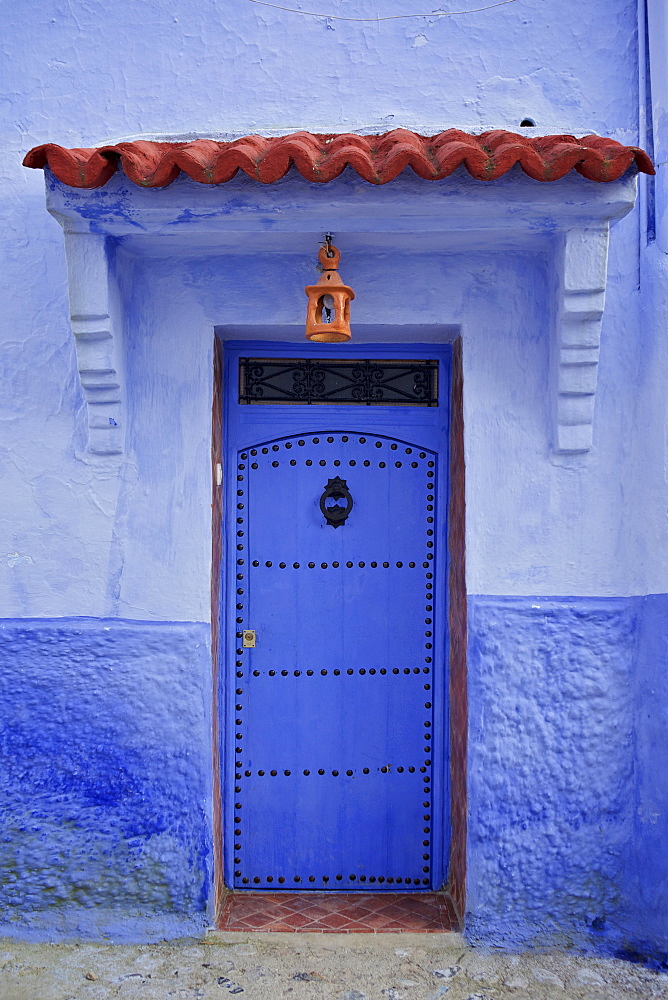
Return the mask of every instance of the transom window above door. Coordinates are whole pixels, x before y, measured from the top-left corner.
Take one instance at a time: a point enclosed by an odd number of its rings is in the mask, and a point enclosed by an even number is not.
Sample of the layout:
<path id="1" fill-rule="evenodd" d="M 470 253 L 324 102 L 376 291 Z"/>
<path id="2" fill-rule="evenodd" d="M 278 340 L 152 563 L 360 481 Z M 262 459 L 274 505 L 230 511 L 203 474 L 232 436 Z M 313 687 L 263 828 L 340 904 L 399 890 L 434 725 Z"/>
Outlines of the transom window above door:
<path id="1" fill-rule="evenodd" d="M 239 358 L 239 403 L 246 404 L 366 405 L 371 406 L 438 406 L 438 360 L 300 359 L 270 358 Z"/>

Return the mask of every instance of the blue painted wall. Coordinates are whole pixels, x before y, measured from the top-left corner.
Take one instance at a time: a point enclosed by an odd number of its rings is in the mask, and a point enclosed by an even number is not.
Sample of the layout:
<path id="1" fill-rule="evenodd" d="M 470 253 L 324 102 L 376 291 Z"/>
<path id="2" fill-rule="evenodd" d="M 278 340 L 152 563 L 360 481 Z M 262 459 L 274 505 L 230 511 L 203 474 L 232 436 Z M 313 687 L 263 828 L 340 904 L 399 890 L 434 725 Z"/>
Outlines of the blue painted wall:
<path id="1" fill-rule="evenodd" d="M 207 910 L 211 879 L 210 647 L 208 626 L 197 623 L 138 622 L 115 619 L 0 620 L 0 907 L 3 934 L 43 938 L 58 933 L 127 939 L 160 938 L 199 931 L 209 922 Z"/>
<path id="2" fill-rule="evenodd" d="M 626 853 L 634 830 L 634 781 L 632 747 L 634 728 L 633 675 L 638 626 L 634 599 L 546 599 L 470 598 L 470 764 L 471 770 L 469 931 L 475 940 L 495 939 L 506 945 L 539 945 L 551 940 L 563 944 L 580 943 L 595 934 L 613 939 L 621 934 Z"/>
<path id="3" fill-rule="evenodd" d="M 149 936 L 201 927 L 210 893 L 211 829 L 208 641 L 210 548 L 209 467 L 212 327 L 299 322 L 313 261 L 299 246 L 240 246 L 223 255 L 200 254 L 176 262 L 167 243 L 156 259 L 126 245 L 112 248 L 115 310 L 122 318 L 127 389 L 127 452 L 121 462 L 92 458 L 85 450 L 85 420 L 68 316 L 62 232 L 45 211 L 42 176 L 19 166 L 26 149 L 48 139 L 77 147 L 132 136 L 274 134 L 298 129 L 375 131 L 400 125 L 426 132 L 448 127 L 517 129 L 527 115 L 538 123 L 528 134 L 599 131 L 625 142 L 652 141 L 645 129 L 647 74 L 635 0 L 536 2 L 525 0 L 467 17 L 409 19 L 370 24 L 299 17 L 246 2 L 215 3 L 55 0 L 32 6 L 13 0 L 4 5 L 6 24 L 15 25 L 4 63 L 2 97 L 1 273 L 0 596 L 8 654 L 0 662 L 4 740 L 5 841 L 17 877 L 0 890 L 3 930 Z M 652 192 L 642 179 L 640 205 L 612 233 L 593 452 L 585 457 L 557 458 L 549 454 L 548 342 L 553 280 L 549 255 L 525 247 L 513 254 L 493 246 L 441 254 L 352 250 L 341 271 L 356 291 L 357 323 L 451 324 L 464 330 L 468 588 L 471 598 L 471 751 L 468 927 L 473 940 L 503 945 L 554 940 L 657 957 L 668 951 L 666 866 L 668 771 L 666 635 L 668 572 L 665 388 L 668 378 L 668 258 L 652 241 Z M 351 17 L 378 14 L 379 0 L 344 0 L 326 8 Z M 404 0 L 383 0 L 382 13 L 406 13 Z M 406 206 L 420 182 L 406 178 Z M 265 285 L 267 275 L 281 274 L 279 290 Z"/>
<path id="4" fill-rule="evenodd" d="M 573 946 L 662 962 L 668 957 L 668 862 L 665 849 L 668 779 L 665 765 L 668 700 L 668 595 L 654 595 L 643 598 L 469 598 L 470 798 L 468 932 L 473 941 L 509 947 Z"/>
<path id="5" fill-rule="evenodd" d="M 662 954 L 664 962 L 668 957 L 668 851 L 666 847 L 668 831 L 667 813 L 668 793 L 668 753 L 666 735 L 668 731 L 668 596 L 652 594 L 641 601 L 634 689 L 635 734 L 634 739 L 636 778 L 634 792 L 634 825 L 626 881 L 631 919 L 626 922 L 628 933 L 624 946 L 631 955 Z"/>

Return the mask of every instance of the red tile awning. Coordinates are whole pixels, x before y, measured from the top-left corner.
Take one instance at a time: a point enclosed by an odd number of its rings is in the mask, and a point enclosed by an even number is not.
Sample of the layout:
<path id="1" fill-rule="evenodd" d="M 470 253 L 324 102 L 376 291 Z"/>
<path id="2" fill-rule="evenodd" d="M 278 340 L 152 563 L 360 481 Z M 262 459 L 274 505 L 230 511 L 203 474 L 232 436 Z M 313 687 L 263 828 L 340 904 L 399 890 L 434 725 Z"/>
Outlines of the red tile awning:
<path id="1" fill-rule="evenodd" d="M 370 184 L 387 184 L 409 166 L 421 179 L 441 180 L 463 165 L 474 179 L 488 181 L 498 179 L 518 164 L 529 177 L 544 182 L 557 180 L 574 170 L 589 180 L 606 183 L 620 178 L 633 164 L 643 173 L 655 174 L 651 159 L 641 148 L 591 134 L 579 139 L 568 134 L 531 138 L 498 129 L 475 136 L 452 128 L 433 136 L 425 136 L 399 128 L 380 135 L 294 133 L 287 136 L 269 138 L 252 135 L 229 142 L 202 139 L 188 142 L 155 142 L 141 140 L 97 147 L 67 149 L 51 142 L 34 148 L 24 157 L 24 166 L 35 168 L 48 167 L 63 184 L 79 188 L 101 188 L 120 167 L 129 180 L 142 187 L 163 187 L 171 183 L 183 172 L 200 184 L 219 184 L 231 180 L 240 170 L 261 183 L 270 184 L 285 176 L 293 165 L 306 180 L 322 183 L 335 179 L 348 165 Z"/>

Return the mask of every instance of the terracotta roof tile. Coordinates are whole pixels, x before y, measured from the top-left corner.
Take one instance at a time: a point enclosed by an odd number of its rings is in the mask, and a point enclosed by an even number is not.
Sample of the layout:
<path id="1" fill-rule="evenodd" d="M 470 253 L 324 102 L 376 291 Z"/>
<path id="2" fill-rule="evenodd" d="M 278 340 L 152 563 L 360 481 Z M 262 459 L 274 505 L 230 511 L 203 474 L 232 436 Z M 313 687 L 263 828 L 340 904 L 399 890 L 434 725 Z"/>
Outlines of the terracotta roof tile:
<path id="1" fill-rule="evenodd" d="M 649 157 L 640 147 L 622 145 L 615 140 L 594 135 L 577 138 L 568 134 L 529 138 L 499 129 L 475 136 L 452 128 L 433 136 L 423 136 L 402 128 L 378 135 L 296 133 L 281 137 L 267 138 L 254 135 L 228 142 L 203 139 L 187 142 L 156 142 L 140 140 L 88 149 L 68 149 L 49 143 L 32 148 L 23 161 L 26 167 L 41 168 L 48 166 L 59 180 L 70 187 L 101 188 L 120 167 L 132 182 L 143 187 L 163 187 L 173 182 L 182 171 L 199 184 L 220 184 L 232 179 L 239 170 L 266 185 L 283 178 L 293 164 L 305 179 L 321 183 L 334 179 L 349 165 L 367 182 L 384 185 L 410 166 L 419 177 L 430 180 L 442 179 L 463 165 L 474 179 L 489 181 L 502 177 L 517 163 L 528 176 L 539 181 L 556 181 L 572 170 L 595 182 L 616 181 L 634 163 L 639 171 L 651 174 L 655 172 Z"/>

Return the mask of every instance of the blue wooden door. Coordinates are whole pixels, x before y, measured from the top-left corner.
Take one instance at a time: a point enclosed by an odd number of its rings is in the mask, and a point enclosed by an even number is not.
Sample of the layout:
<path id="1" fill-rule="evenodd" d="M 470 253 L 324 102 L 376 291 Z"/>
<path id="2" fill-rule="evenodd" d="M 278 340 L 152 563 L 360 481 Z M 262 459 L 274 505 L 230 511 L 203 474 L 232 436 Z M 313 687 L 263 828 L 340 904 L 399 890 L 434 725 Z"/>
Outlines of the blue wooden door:
<path id="1" fill-rule="evenodd" d="M 424 890 L 442 881 L 444 752 L 445 603 L 444 599 L 446 462 L 441 414 L 427 414 L 407 426 L 404 406 L 382 412 L 353 405 L 333 407 L 284 407 L 240 408 L 230 424 L 236 438 L 230 452 L 235 497 L 231 553 L 234 597 L 233 740 L 230 781 L 234 825 L 228 827 L 228 879 L 237 889 Z"/>

